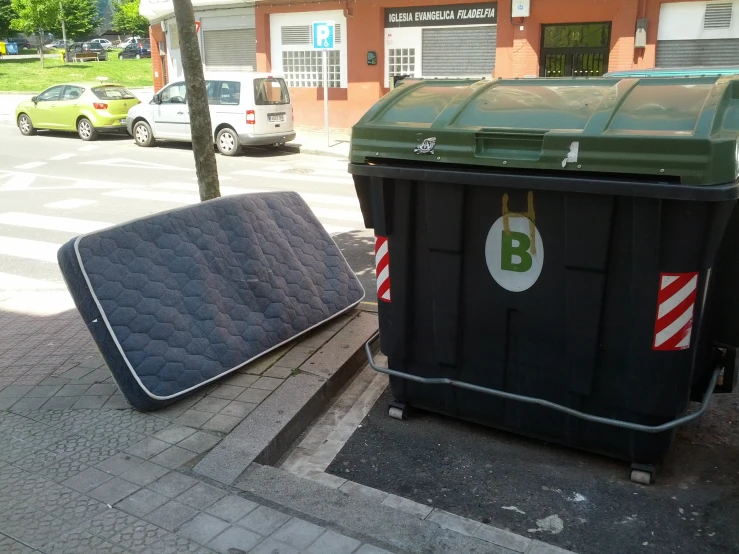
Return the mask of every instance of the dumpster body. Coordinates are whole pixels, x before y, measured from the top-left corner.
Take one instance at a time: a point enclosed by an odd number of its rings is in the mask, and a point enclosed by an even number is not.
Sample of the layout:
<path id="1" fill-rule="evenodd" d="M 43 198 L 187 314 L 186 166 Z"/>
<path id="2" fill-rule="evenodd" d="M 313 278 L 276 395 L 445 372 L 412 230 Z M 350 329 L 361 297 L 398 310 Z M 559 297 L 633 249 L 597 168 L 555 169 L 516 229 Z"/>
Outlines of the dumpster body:
<path id="1" fill-rule="evenodd" d="M 454 81 L 407 81 L 374 106 L 353 129 L 350 165 L 366 226 L 375 230 L 381 351 L 387 355 L 392 394 L 398 402 L 639 463 L 654 464 L 665 455 L 692 394 L 707 400 L 718 377 L 717 354 L 727 358 L 725 377 L 736 371 L 733 352 L 739 345 L 739 302 L 734 284 L 738 278 L 739 218 L 733 215 L 739 190 L 739 78 L 706 77 L 691 79 L 536 79 L 484 82 Z"/>
<path id="2" fill-rule="evenodd" d="M 0 41 L 0 55 L 6 55 L 7 53 L 7 49 L 6 44 L 7 43 Z"/>
<path id="3" fill-rule="evenodd" d="M 6 45 L 7 54 L 12 55 L 16 55 L 19 53 L 18 44 L 14 42 L 7 42 Z"/>

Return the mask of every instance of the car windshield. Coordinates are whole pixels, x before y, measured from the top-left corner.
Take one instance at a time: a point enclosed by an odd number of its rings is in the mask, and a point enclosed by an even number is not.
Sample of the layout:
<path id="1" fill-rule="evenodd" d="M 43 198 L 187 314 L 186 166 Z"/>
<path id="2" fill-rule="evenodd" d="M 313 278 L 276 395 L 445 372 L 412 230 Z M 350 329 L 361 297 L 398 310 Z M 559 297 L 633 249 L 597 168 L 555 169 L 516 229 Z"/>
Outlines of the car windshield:
<path id="1" fill-rule="evenodd" d="M 87 50 L 103 50 L 102 46 L 98 43 L 85 43 L 84 45 L 83 43 L 83 48 Z"/>
<path id="2" fill-rule="evenodd" d="M 105 100 L 116 100 L 135 99 L 136 97 L 129 91 L 123 87 L 115 86 L 104 86 L 92 88 L 92 91 L 98 99 Z"/>
<path id="3" fill-rule="evenodd" d="M 288 104 L 290 100 L 288 89 L 283 79 L 279 78 L 267 77 L 269 78 L 260 78 L 254 79 L 254 96 L 256 105 L 271 105 Z"/>

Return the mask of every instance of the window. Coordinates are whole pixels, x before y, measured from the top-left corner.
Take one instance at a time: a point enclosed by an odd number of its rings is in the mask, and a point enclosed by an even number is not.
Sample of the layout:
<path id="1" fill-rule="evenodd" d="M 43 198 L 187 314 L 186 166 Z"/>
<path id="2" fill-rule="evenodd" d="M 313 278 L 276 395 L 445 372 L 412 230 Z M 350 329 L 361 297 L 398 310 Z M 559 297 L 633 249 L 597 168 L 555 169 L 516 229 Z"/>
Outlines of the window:
<path id="1" fill-rule="evenodd" d="M 123 87 L 111 86 L 106 86 L 102 87 L 97 87 L 92 89 L 92 91 L 98 99 L 105 100 L 135 99 L 135 95 Z"/>
<path id="2" fill-rule="evenodd" d="M 400 76 L 402 75 L 413 76 L 415 71 L 415 48 L 390 48 L 388 51 L 389 75 L 391 76 Z"/>
<path id="3" fill-rule="evenodd" d="M 41 93 L 37 98 L 37 101 L 55 101 L 59 100 L 62 92 L 63 86 L 54 86 Z"/>
<path id="4" fill-rule="evenodd" d="M 168 87 L 161 92 L 161 104 L 184 104 L 186 95 L 185 83 L 178 83 Z"/>
<path id="5" fill-rule="evenodd" d="M 323 79 L 322 52 L 313 50 L 300 50 L 298 51 L 283 51 L 282 56 L 283 73 L 289 86 L 293 87 L 318 88 L 323 87 Z M 328 54 L 328 87 L 335 88 L 341 87 L 341 51 L 331 50 Z"/>
<path id="6" fill-rule="evenodd" d="M 273 105 L 288 104 L 290 101 L 288 89 L 283 79 L 269 78 L 254 79 L 254 96 L 256 105 Z"/>
<path id="7" fill-rule="evenodd" d="M 208 103 L 212 105 L 239 105 L 240 101 L 240 93 L 241 83 L 236 81 L 207 81 L 206 86 L 207 89 Z"/>
<path id="8" fill-rule="evenodd" d="M 332 88 L 344 88 L 348 86 L 346 20 L 341 10 L 334 11 L 308 12 L 285 14 L 274 14 L 270 16 L 270 35 L 273 66 L 273 71 L 282 74 L 288 87 L 316 88 L 323 87 L 323 51 L 313 49 L 313 21 L 334 21 L 334 48 L 327 51 L 328 75 L 326 85 Z"/>
<path id="9" fill-rule="evenodd" d="M 72 86 L 66 86 L 62 95 L 61 100 L 67 101 L 68 100 L 74 100 L 80 97 L 84 90 L 82 87 Z"/>

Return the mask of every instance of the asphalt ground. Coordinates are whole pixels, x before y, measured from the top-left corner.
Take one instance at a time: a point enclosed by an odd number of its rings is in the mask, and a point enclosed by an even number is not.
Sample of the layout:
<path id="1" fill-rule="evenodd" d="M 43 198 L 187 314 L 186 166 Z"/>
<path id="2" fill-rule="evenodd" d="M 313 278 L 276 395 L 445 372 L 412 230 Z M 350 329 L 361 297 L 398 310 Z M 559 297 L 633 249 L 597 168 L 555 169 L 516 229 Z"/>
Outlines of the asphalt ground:
<path id="1" fill-rule="evenodd" d="M 739 394 L 715 395 L 705 417 L 681 430 L 664 464 L 660 467 L 657 482 L 649 487 L 630 482 L 628 464 L 561 446 L 554 445 L 415 409 L 408 420 L 400 421 L 387 417 L 390 394 L 388 387 L 325 472 L 435 507 L 584 554 L 619 554 L 635 552 L 674 553 L 739 553 Z"/>

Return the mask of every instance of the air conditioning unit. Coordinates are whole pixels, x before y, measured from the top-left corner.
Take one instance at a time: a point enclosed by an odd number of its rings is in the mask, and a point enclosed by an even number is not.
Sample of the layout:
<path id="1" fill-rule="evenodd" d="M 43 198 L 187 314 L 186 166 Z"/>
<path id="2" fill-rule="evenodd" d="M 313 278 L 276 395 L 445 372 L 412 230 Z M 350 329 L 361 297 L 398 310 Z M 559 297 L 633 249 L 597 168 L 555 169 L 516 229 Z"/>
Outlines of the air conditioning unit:
<path id="1" fill-rule="evenodd" d="M 530 17 L 530 0 L 512 0 L 512 5 L 511 16 L 515 18 L 516 17 Z"/>

